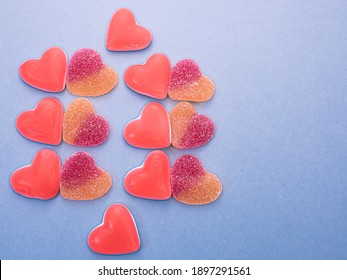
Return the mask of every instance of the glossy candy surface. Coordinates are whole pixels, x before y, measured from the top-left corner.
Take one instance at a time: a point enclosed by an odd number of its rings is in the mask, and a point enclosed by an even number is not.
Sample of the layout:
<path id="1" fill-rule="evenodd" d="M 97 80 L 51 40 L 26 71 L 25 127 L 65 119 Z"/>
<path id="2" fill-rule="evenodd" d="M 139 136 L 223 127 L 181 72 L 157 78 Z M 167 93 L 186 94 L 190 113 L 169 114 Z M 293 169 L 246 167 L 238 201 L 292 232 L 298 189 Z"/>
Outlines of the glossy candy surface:
<path id="1" fill-rule="evenodd" d="M 76 51 L 72 57 L 69 63 L 66 82 L 67 88 L 70 93 L 80 96 L 100 96 L 105 94 L 112 90 L 116 85 L 118 81 L 118 77 L 116 72 L 111 67 L 104 64 L 100 55 L 97 51 L 87 48 L 83 48 Z"/>
<path id="2" fill-rule="evenodd" d="M 13 172 L 10 178 L 11 185 L 14 191 L 23 196 L 30 198 L 35 198 L 43 200 L 53 199 L 57 194 L 59 190 L 60 180 L 60 160 L 58 155 L 53 150 L 47 149 L 41 149 L 34 157 L 31 164 L 20 168 Z"/>
<path id="3" fill-rule="evenodd" d="M 178 201 L 186 204 L 197 205 L 201 205 L 208 204 L 216 200 L 220 196 L 222 189 L 222 185 L 217 176 L 206 171 L 198 158 L 191 155 L 185 155 L 176 160 L 176 161 L 172 167 L 171 172 L 171 178 L 172 196 Z"/>
<path id="4" fill-rule="evenodd" d="M 106 41 L 106 46 L 108 50 L 115 51 L 129 51 L 140 50 L 145 48 L 151 43 L 152 39 L 152 35 L 150 31 L 136 23 L 136 20 L 133 14 L 129 9 L 125 8 L 121 8 L 114 13 L 111 20 L 108 29 Z"/>
<path id="5" fill-rule="evenodd" d="M 129 122 L 124 129 L 123 134 L 124 138 L 130 145 L 141 148 L 148 148 L 152 149 L 159 148 L 164 148 L 170 146 L 171 141 L 170 136 L 170 127 L 168 114 L 165 108 L 159 103 L 155 102 L 151 102 L 144 106 L 138 118 Z"/>
<path id="6" fill-rule="evenodd" d="M 60 192 L 63 197 L 70 200 L 93 200 L 101 197 L 107 193 L 112 184 L 112 178 L 109 173 L 97 166 L 92 156 L 84 151 L 77 152 L 70 156 L 63 164 L 61 174 L 61 179 Z"/>
<path id="7" fill-rule="evenodd" d="M 131 195 L 143 198 L 158 200 L 165 200 L 171 198 L 170 171 L 170 162 L 168 157 L 164 151 L 156 150 L 149 153 L 145 159 L 142 165 L 128 172 L 124 180 L 124 187 L 127 191 Z"/>
<path id="8" fill-rule="evenodd" d="M 25 137 L 30 140 L 38 142 L 47 144 L 56 145 L 60 144 L 62 137 L 62 127 L 63 117 L 64 111 L 63 106 L 59 100 L 55 98 L 44 98 L 38 103 L 34 109 L 30 110 L 24 112 L 19 115 L 16 121 L 16 127 L 19 132 Z"/>
<path id="9" fill-rule="evenodd" d="M 169 97 L 174 100 L 190 101 L 199 102 L 203 102 L 208 100 L 214 95 L 214 91 L 215 87 L 213 82 L 206 76 L 202 74 L 199 67 L 193 60 L 189 59 L 184 59 L 175 64 L 171 72 L 171 74 L 168 92 Z"/>
<path id="10" fill-rule="evenodd" d="M 60 92 L 64 90 L 67 70 L 67 58 L 66 54 L 62 48 L 56 47 L 52 47 L 47 49 L 39 59 L 31 59 L 26 61 L 21 64 L 19 70 L 19 74 L 22 80 L 28 84 L 34 87 L 44 91 L 53 92 Z"/>
<path id="11" fill-rule="evenodd" d="M 67 108 L 64 114 L 63 123 L 63 138 L 65 142 L 72 145 L 81 146 L 96 146 L 102 144 L 106 139 L 109 133 L 110 128 L 108 123 L 106 119 L 102 117 L 95 114 L 95 110 L 92 103 L 88 99 L 84 98 L 77 98 L 72 101 Z"/>
<path id="12" fill-rule="evenodd" d="M 174 107 L 170 113 L 171 137 L 172 145 L 177 148 L 182 149 L 186 149 L 198 147 L 203 145 L 210 141 L 214 134 L 215 128 L 213 121 L 206 116 L 201 114 L 197 113 L 193 105 L 187 102 L 180 102 Z"/>
<path id="13" fill-rule="evenodd" d="M 166 98 L 167 94 L 170 76 L 170 62 L 166 55 L 162 54 L 154 54 L 147 60 L 145 64 L 141 65 L 134 65 L 129 67 L 126 71 L 124 75 L 124 80 L 128 87 L 137 92 L 141 94 L 149 96 L 153 98 L 160 99 Z"/>
<path id="14" fill-rule="evenodd" d="M 92 230 L 88 237 L 88 245 L 93 252 L 101 254 L 126 254 L 138 251 L 140 247 L 140 239 L 134 218 L 127 207 L 120 203 L 114 204 L 108 207 L 104 215 L 103 223 Z"/>

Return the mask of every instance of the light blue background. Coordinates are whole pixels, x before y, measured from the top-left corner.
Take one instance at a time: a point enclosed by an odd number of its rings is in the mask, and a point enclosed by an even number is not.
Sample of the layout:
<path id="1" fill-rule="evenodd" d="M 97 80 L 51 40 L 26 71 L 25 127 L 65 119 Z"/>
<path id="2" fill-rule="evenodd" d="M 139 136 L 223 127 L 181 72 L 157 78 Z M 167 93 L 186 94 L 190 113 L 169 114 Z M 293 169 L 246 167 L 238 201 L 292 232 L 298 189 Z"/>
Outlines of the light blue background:
<path id="1" fill-rule="evenodd" d="M 347 259 L 347 254 L 347 113 L 346 109 L 347 69 L 347 2 L 343 0 L 295 0 L 174 1 L 26 1 L 0 1 L 1 37 L 0 63 L 1 71 L 1 120 L 0 259 Z M 56 94 L 46 93 L 24 84 L 18 76 L 18 66 L 25 60 L 40 56 L 45 49 L 54 45 L 62 46 L 70 57 L 78 48 L 89 47 L 100 52 L 106 64 L 111 65 L 119 74 L 120 80 L 115 90 L 105 96 L 92 99 L 98 113 L 110 120 L 111 132 L 107 142 L 98 147 L 85 149 L 93 155 L 98 165 L 112 173 L 114 183 L 109 193 L 96 201 L 82 202 L 68 201 L 59 196 L 49 201 L 40 201 L 22 197 L 13 192 L 9 184 L 9 176 L 16 168 L 28 164 L 39 149 L 52 146 L 35 143 L 24 138 L 15 130 L 15 119 L 20 112 L 33 107 L 42 97 L 53 96 L 59 98 L 65 106 L 76 97 L 66 91 Z M 195 207 L 180 204 L 173 199 L 159 202 L 135 198 L 126 193 L 122 186 L 123 177 L 131 169 L 141 164 L 148 151 L 134 148 L 126 144 L 122 137 L 122 129 L 127 122 L 137 116 L 144 105 L 153 100 L 135 93 L 126 87 L 122 78 L 125 69 L 131 65 L 145 62 L 149 56 L 157 52 L 165 52 L 173 64 L 184 58 L 191 58 L 197 61 L 204 73 L 212 78 L 216 85 L 215 95 L 211 101 L 196 105 L 197 110 L 213 119 L 217 127 L 215 138 L 203 147 L 181 152 L 173 148 L 165 149 L 172 162 L 186 152 L 198 156 L 208 170 L 217 174 L 223 183 L 223 192 L 219 200 L 207 206 Z M 135 218 L 140 232 L 142 247 L 137 253 L 120 256 L 106 256 L 94 254 L 87 246 L 86 241 L 89 231 L 101 222 L 106 206 L 120 201 L 129 207 Z M 109 20 L 116 9 L 126 6 L 132 10 L 140 23 L 153 32 L 153 43 L 143 51 L 124 53 L 108 52 L 105 47 L 105 37 Z M 64 144 L 52 148 L 58 152 L 63 162 L 70 154 L 83 149 Z M 170 111 L 177 102 L 165 100 L 160 102 Z"/>

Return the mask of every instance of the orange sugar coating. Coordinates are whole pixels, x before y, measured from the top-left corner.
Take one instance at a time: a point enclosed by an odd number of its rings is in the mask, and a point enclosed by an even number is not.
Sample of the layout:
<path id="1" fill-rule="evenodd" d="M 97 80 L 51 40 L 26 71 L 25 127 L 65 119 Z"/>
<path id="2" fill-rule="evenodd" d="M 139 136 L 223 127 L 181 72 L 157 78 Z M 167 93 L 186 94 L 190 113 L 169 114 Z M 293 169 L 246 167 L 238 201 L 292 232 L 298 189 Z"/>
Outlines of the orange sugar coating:
<path id="1" fill-rule="evenodd" d="M 94 97 L 103 95 L 107 93 L 113 89 L 116 85 L 118 81 L 118 75 L 110 66 L 104 65 L 104 67 L 99 71 L 95 73 L 81 79 L 71 82 L 67 82 L 67 88 L 69 92 L 75 95 L 82 96 L 94 96 Z"/>
<path id="2" fill-rule="evenodd" d="M 213 96 L 215 87 L 213 81 L 203 74 L 202 76 L 198 81 L 194 82 L 175 88 L 169 88 L 168 93 L 169 97 L 174 100 L 181 100 L 188 101 L 203 102 L 208 100 Z"/>
<path id="3" fill-rule="evenodd" d="M 169 115 L 170 120 L 171 132 L 171 140 L 172 144 L 174 147 L 178 147 L 181 141 L 181 140 L 186 133 L 192 116 L 196 114 L 196 112 L 194 108 L 190 103 L 186 102 L 181 102 L 176 105 L 172 110 Z"/>
<path id="4" fill-rule="evenodd" d="M 203 177 L 199 178 L 194 184 L 175 195 L 174 194 L 174 198 L 178 201 L 182 203 L 193 205 L 201 205 L 208 204 L 216 200 L 220 195 L 222 191 L 222 185 L 218 177 L 211 173 L 207 172 Z"/>
<path id="5" fill-rule="evenodd" d="M 95 110 L 92 104 L 88 99 L 82 98 L 77 98 L 70 103 L 66 110 L 64 114 L 63 123 L 63 138 L 66 143 L 70 144 L 74 144 L 75 138 L 78 136 L 80 124 L 87 119 L 90 115 L 95 113 Z"/>
<path id="6" fill-rule="evenodd" d="M 66 199 L 73 200 L 93 200 L 101 197 L 106 194 L 109 190 L 112 184 L 112 178 L 108 172 L 101 170 L 101 174 L 100 174 L 95 178 L 88 180 L 80 185 L 71 185 L 67 183 L 61 183 L 60 188 L 60 192 L 62 196 Z"/>

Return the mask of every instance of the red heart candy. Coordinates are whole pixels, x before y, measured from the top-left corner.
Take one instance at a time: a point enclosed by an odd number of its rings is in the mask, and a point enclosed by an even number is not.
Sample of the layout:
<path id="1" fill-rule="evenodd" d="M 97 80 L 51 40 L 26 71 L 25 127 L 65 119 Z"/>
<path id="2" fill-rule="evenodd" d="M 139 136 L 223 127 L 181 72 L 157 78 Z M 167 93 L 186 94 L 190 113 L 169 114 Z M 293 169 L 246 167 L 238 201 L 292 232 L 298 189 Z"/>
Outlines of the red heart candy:
<path id="1" fill-rule="evenodd" d="M 162 99 L 166 98 L 167 94 L 170 77 L 170 72 L 171 72 L 169 59 L 163 54 L 154 54 L 149 58 L 145 64 L 141 65 L 134 65 L 128 68 L 125 73 L 124 76 L 125 83 L 132 89 L 137 92 L 144 95 L 159 99 Z"/>
<path id="2" fill-rule="evenodd" d="M 170 146 L 171 141 L 170 136 L 170 126 L 169 121 L 168 114 L 166 110 L 161 104 L 156 102 L 152 102 L 147 104 L 142 110 L 139 118 L 133 120 L 127 124 L 124 130 L 123 135 L 126 141 L 131 145 L 141 148 L 149 148 L 153 149 L 158 148 L 164 148 Z"/>
<path id="3" fill-rule="evenodd" d="M 44 52 L 41 58 L 28 60 L 22 63 L 19 69 L 19 74 L 23 81 L 34 87 L 44 91 L 53 92 L 60 92 L 64 90 L 67 70 L 67 57 L 65 51 L 58 47 L 51 47 Z"/>
<path id="4" fill-rule="evenodd" d="M 32 161 L 31 165 L 25 166 L 18 169 L 12 173 L 10 180 L 11 185 L 14 191 L 21 195 L 31 198 L 36 198 L 44 200 L 47 200 L 55 197 L 59 191 L 60 179 L 60 161 L 59 157 L 53 150 L 47 149 L 42 149 L 37 153 Z"/>
<path id="5" fill-rule="evenodd" d="M 137 24 L 136 20 L 133 14 L 130 10 L 125 8 L 121 8 L 114 13 L 108 28 L 108 31 L 106 41 L 106 46 L 108 50 L 115 51 L 125 51 L 140 50 L 146 48 L 150 43 L 152 39 L 152 35 L 150 31 L 143 27 Z"/>
<path id="6" fill-rule="evenodd" d="M 165 200 L 171 198 L 170 173 L 170 162 L 168 157 L 163 151 L 158 150 L 150 152 L 144 161 L 143 165 L 132 170 L 127 174 L 124 180 L 124 186 L 128 193 L 138 197 L 159 200 Z"/>
<path id="7" fill-rule="evenodd" d="M 29 110 L 22 113 L 18 116 L 16 123 L 17 130 L 25 137 L 33 141 L 48 144 L 57 145 L 61 142 L 62 134 L 62 127 L 63 117 L 64 111 L 63 106 L 59 100 L 55 98 L 44 98 L 39 102 L 33 110 Z"/>
<path id="8" fill-rule="evenodd" d="M 109 206 L 104 215 L 103 223 L 92 230 L 88 237 L 88 245 L 92 251 L 102 254 L 126 254 L 136 252 L 140 247 L 140 240 L 134 218 L 126 206 L 119 204 L 114 204 Z"/>

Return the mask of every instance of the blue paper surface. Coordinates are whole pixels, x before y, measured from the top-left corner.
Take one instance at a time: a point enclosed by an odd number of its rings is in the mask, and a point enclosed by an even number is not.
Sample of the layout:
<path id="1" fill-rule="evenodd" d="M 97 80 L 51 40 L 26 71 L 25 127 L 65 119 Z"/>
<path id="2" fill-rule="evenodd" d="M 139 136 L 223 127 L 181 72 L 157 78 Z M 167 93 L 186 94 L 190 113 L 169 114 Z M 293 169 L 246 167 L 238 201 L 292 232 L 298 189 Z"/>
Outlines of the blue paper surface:
<path id="1" fill-rule="evenodd" d="M 91 1 L 13 1 L 1 1 L 0 24 L 1 98 L 0 109 L 2 131 L 1 135 L 0 240 L 0 259 L 347 259 L 347 100 L 346 96 L 347 82 L 347 1 L 279 1 L 275 0 L 255 1 Z M 181 155 L 189 153 L 199 157 L 207 170 L 218 175 L 223 184 L 222 196 L 210 205 L 197 207 L 181 204 L 172 199 L 158 202 L 131 197 L 123 188 L 122 181 L 125 174 L 131 169 L 141 164 L 149 151 L 129 146 L 122 138 L 122 130 L 126 123 L 137 116 L 144 105 L 154 99 L 135 93 L 125 85 L 122 77 L 126 68 L 134 64 L 144 63 L 155 52 L 162 52 L 168 55 L 172 65 L 183 58 L 193 58 L 200 66 L 202 71 L 216 83 L 216 94 L 209 102 L 196 104 L 196 110 L 212 118 L 216 125 L 216 133 L 212 141 L 202 147 L 185 151 L 172 148 L 165 149 L 172 163 Z M 104 96 L 91 99 L 98 113 L 109 121 L 111 128 L 110 136 L 103 145 L 93 148 L 78 148 L 63 143 L 57 147 L 31 142 L 16 132 L 15 121 L 19 113 L 35 106 L 40 99 L 50 96 L 58 97 L 66 107 L 75 97 L 66 91 L 57 94 L 47 93 L 28 86 L 18 77 L 18 67 L 25 60 L 39 57 L 45 49 L 55 45 L 62 47 L 70 58 L 77 49 L 87 47 L 99 51 L 105 62 L 118 72 L 120 79 L 116 89 Z M 98 165 L 111 173 L 114 182 L 110 192 L 99 200 L 82 202 L 65 200 L 60 195 L 49 201 L 41 201 L 20 196 L 10 188 L 9 175 L 18 167 L 29 164 L 36 152 L 45 147 L 55 149 L 63 162 L 74 152 L 84 150 L 92 154 Z M 119 256 L 98 255 L 89 250 L 86 240 L 90 230 L 100 223 L 107 206 L 116 202 L 124 203 L 133 213 L 140 232 L 142 247 L 137 253 Z M 120 7 L 128 7 L 133 11 L 139 23 L 153 31 L 153 41 L 147 49 L 134 52 L 110 52 L 104 47 L 107 27 L 113 13 Z M 160 102 L 170 111 L 177 102 L 167 99 Z"/>

